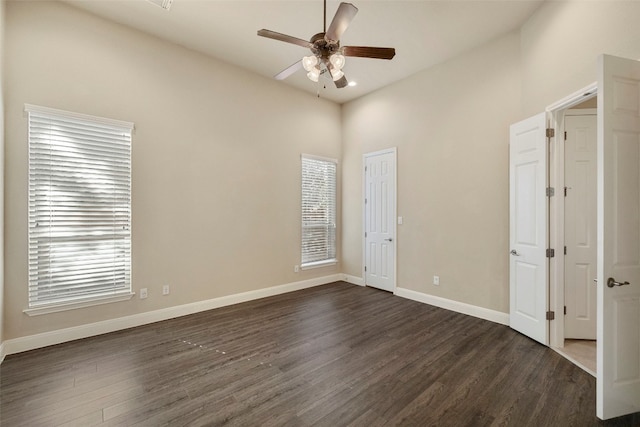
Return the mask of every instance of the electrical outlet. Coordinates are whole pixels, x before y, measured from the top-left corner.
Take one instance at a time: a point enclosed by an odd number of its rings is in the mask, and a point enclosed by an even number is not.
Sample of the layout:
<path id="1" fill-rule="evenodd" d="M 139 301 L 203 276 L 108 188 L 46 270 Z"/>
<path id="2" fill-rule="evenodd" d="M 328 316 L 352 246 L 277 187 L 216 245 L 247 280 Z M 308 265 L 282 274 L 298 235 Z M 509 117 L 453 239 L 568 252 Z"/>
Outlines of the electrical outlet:
<path id="1" fill-rule="evenodd" d="M 170 291 L 170 289 L 169 285 L 164 285 L 162 289 L 162 294 L 165 295 L 169 295 Z"/>
<path id="2" fill-rule="evenodd" d="M 142 299 L 146 299 L 148 297 L 148 293 L 147 288 L 141 288 L 139 291 L 139 298 Z"/>
<path id="3" fill-rule="evenodd" d="M 433 285 L 438 286 L 439 286 L 440 279 L 439 276 L 435 275 L 433 277 Z"/>
<path id="4" fill-rule="evenodd" d="M 294 272 L 297 273 L 299 272 L 299 267 L 300 266 L 296 265 L 294 267 Z"/>

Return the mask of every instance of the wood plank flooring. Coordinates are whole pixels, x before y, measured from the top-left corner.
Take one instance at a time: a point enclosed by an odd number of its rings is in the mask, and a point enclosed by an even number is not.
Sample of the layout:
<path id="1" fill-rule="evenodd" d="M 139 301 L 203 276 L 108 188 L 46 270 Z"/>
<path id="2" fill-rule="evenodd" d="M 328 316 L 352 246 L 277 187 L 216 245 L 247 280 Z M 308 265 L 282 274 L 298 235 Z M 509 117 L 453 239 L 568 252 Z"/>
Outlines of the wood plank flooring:
<path id="1" fill-rule="evenodd" d="M 5 426 L 159 426 L 163 425 L 302 426 L 588 426 L 603 425 L 640 426 L 640 414 L 603 423 L 595 417 L 595 379 L 553 351 L 503 326 L 397 297 L 381 291 L 338 282 L 331 284 L 10 356 L 0 366 L 0 425 Z"/>

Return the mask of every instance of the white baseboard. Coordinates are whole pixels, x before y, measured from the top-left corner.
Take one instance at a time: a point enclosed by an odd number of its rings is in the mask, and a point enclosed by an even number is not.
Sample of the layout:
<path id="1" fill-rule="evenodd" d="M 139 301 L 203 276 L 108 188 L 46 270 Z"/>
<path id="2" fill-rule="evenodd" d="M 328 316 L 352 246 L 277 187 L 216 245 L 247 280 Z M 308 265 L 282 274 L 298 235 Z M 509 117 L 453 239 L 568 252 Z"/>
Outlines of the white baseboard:
<path id="1" fill-rule="evenodd" d="M 394 294 L 401 297 L 424 303 L 446 309 L 504 325 L 509 325 L 509 314 L 461 302 L 419 292 L 404 288 L 396 288 Z"/>
<path id="2" fill-rule="evenodd" d="M 211 299 L 123 317 L 39 334 L 6 340 L 0 346 L 0 361 L 7 355 L 26 351 L 111 332 L 170 319 L 222 307 L 258 299 L 322 285 L 345 279 L 341 273 L 317 278 L 226 296 Z"/>
<path id="3" fill-rule="evenodd" d="M 345 274 L 342 280 L 349 283 L 360 286 L 365 286 L 364 279 L 359 277 L 354 276 Z"/>

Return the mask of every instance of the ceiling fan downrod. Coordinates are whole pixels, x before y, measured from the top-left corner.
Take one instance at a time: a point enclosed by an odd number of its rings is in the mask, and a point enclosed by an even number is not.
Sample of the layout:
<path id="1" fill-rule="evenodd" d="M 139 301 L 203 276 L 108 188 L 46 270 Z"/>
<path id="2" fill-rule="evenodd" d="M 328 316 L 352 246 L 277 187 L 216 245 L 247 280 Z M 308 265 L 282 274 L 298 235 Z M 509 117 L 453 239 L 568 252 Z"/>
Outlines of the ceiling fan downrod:
<path id="1" fill-rule="evenodd" d="M 326 33 L 326 0 L 324 0 L 324 8 L 323 25 L 323 33 Z"/>

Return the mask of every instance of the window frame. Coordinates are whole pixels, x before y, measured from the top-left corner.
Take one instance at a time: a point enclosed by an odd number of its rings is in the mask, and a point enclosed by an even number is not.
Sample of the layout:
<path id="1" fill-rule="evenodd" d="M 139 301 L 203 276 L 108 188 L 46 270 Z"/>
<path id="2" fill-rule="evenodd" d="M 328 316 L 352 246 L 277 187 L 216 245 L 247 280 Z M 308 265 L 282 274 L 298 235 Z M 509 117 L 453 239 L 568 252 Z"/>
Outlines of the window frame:
<path id="1" fill-rule="evenodd" d="M 131 188 L 132 140 L 135 127 L 133 123 L 27 104 L 23 108 L 27 116 L 28 136 L 28 225 L 28 291 L 27 300 L 28 308 L 22 311 L 31 316 L 50 313 L 114 302 L 129 300 L 136 294 L 132 291 L 131 262 L 131 242 L 132 238 L 131 221 Z M 107 265 L 106 269 L 121 272 L 124 278 L 118 284 L 113 286 L 113 293 L 101 290 L 93 283 L 95 293 L 88 292 L 84 297 L 80 291 L 68 298 L 43 297 L 39 303 L 33 293 L 38 292 L 39 282 L 49 275 L 48 280 L 52 280 L 51 272 L 43 274 L 34 264 L 40 264 L 35 254 L 44 247 L 37 242 L 44 240 L 42 232 L 37 230 L 38 222 L 42 217 L 39 209 L 44 208 L 44 212 L 67 207 L 64 203 L 56 205 L 59 200 L 39 202 L 35 192 L 43 185 L 44 177 L 59 177 L 48 173 L 56 167 L 63 168 L 67 167 L 75 156 L 83 167 L 97 158 L 101 158 L 102 154 L 86 154 L 90 151 L 95 151 L 97 147 L 111 154 L 104 159 L 110 159 L 104 172 L 100 172 L 98 178 L 76 177 L 68 180 L 71 195 L 68 199 L 74 198 L 70 206 L 77 207 L 79 203 L 85 203 L 93 201 L 103 202 L 124 189 L 124 197 L 112 202 L 111 210 L 114 217 L 106 222 L 114 230 L 123 225 L 124 233 L 115 231 L 110 240 L 108 232 L 101 237 L 88 237 L 85 233 L 83 242 L 100 246 L 101 241 L 114 246 L 114 253 L 125 257 Z M 48 144 L 36 141 L 39 135 L 46 142 L 46 131 L 34 132 L 32 127 L 37 127 L 38 121 L 50 120 L 60 126 L 64 123 L 81 128 L 78 138 L 71 138 L 71 131 L 67 129 L 56 137 L 73 147 L 67 150 L 76 156 L 61 154 L 61 162 L 42 163 L 42 149 Z M 124 178 L 116 179 L 125 184 L 116 184 L 105 197 L 103 191 L 88 193 L 87 198 L 78 198 L 83 180 L 114 179 L 115 168 L 124 167 L 126 171 Z M 74 212 L 73 226 L 66 226 L 76 230 L 64 230 L 72 234 L 71 239 L 61 239 L 62 244 L 72 248 L 76 252 L 81 253 L 86 250 L 71 246 L 81 240 L 79 227 L 91 231 L 86 219 L 91 216 L 86 212 Z M 118 148 L 102 141 L 96 144 L 96 139 L 89 134 L 89 127 L 95 127 L 119 134 L 115 139 L 122 145 Z M 49 233 L 55 232 L 58 225 L 54 222 L 48 222 Z M 111 158 L 124 154 L 124 163 L 117 163 Z M 87 274 L 73 266 L 73 275 Z M 92 172 L 99 171 L 105 164 L 87 169 Z M 61 290 L 70 290 L 72 286 L 61 284 Z M 121 211 L 124 199 L 125 212 L 123 221 Z M 49 242 L 48 249 L 57 248 Z M 55 155 L 66 150 L 54 151 Z M 46 256 L 46 262 L 53 258 Z M 102 213 L 102 217 L 110 217 Z M 108 259 L 103 256 L 100 260 Z M 40 158 L 36 153 L 40 151 Z"/>
<path id="2" fill-rule="evenodd" d="M 335 159 L 313 155 L 303 154 L 301 156 L 301 255 L 301 262 L 300 266 L 301 270 L 305 270 L 334 265 L 338 263 L 337 254 L 337 246 L 338 228 L 337 224 L 338 172 L 338 161 Z M 305 180 L 305 160 L 332 164 L 334 169 L 332 178 L 333 182 L 333 202 L 330 208 L 329 217 L 324 224 L 310 225 L 305 225 L 306 220 L 305 215 L 305 190 L 304 186 Z M 330 227 L 332 230 L 327 232 L 326 240 L 333 245 L 326 248 L 328 254 L 326 258 L 307 261 L 305 263 L 305 229 L 312 228 Z"/>

